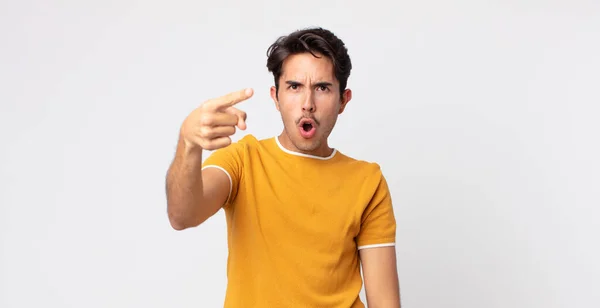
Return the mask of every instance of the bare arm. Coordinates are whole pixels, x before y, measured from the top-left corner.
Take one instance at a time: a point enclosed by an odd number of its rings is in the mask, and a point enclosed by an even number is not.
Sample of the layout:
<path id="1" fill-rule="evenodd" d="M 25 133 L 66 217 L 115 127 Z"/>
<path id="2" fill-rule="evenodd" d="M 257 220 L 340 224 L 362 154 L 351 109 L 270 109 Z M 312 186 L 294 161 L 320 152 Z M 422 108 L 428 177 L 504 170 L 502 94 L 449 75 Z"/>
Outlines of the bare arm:
<path id="1" fill-rule="evenodd" d="M 197 226 L 216 213 L 225 202 L 229 194 L 231 183 L 226 173 L 216 168 L 208 168 L 202 171 L 202 150 L 214 150 L 229 146 L 232 142 L 230 136 L 236 132 L 236 128 L 245 129 L 246 114 L 232 106 L 251 97 L 253 93 L 252 89 L 245 89 L 214 99 L 208 100 L 195 110 L 187 117 L 182 125 L 175 157 L 168 171 L 166 179 L 167 210 L 170 223 L 174 229 L 179 230 Z"/>
<path id="2" fill-rule="evenodd" d="M 213 168 L 208 168 L 201 171 L 202 161 L 202 148 L 193 148 L 187 147 L 181 139 L 178 144 L 176 155 L 168 171 L 166 183 L 167 207 L 169 220 L 172 227 L 177 230 L 181 230 L 199 225 L 218 211 L 224 203 L 228 195 L 230 187 L 229 179 L 223 171 Z"/>
<path id="3" fill-rule="evenodd" d="M 396 255 L 395 247 L 390 247 L 367 248 L 359 250 L 362 265 L 365 287 L 365 291 L 367 299 L 367 304 L 369 308 L 400 308 L 400 297 L 399 282 L 397 270 Z"/>

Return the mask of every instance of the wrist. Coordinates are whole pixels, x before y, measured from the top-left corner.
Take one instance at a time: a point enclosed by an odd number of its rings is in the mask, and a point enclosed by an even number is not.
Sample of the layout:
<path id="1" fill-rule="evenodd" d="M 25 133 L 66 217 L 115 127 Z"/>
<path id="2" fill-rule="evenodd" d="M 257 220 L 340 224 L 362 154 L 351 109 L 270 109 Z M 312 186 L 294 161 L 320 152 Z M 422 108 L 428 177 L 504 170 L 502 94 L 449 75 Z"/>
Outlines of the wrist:
<path id="1" fill-rule="evenodd" d="M 193 142 L 189 141 L 182 135 L 181 137 L 180 135 L 180 149 L 183 157 L 187 160 L 194 160 L 199 159 L 201 161 L 203 148 L 197 144 Z"/>

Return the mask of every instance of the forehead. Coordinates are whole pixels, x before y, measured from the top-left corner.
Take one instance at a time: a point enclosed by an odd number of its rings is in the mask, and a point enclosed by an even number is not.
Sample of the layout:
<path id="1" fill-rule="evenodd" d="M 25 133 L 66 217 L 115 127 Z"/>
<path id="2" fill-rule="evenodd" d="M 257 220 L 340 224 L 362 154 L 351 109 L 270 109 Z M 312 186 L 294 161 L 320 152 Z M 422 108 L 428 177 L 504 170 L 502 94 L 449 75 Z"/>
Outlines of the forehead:
<path id="1" fill-rule="evenodd" d="M 333 62 L 327 57 L 318 53 L 319 58 L 316 57 L 309 53 L 303 53 L 291 55 L 283 62 L 281 78 L 285 80 L 304 80 L 308 79 L 314 81 L 327 81 L 332 83 L 336 81 L 335 78 Z"/>

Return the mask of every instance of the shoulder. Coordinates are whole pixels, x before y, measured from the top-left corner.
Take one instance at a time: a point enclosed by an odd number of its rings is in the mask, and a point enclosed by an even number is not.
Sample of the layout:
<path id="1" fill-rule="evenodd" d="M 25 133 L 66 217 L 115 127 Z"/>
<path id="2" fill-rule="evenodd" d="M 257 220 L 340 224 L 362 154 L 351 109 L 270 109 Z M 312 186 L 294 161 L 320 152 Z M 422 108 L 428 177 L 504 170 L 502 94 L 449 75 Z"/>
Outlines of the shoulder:
<path id="1" fill-rule="evenodd" d="M 251 135 L 245 135 L 236 141 L 232 141 L 232 143 L 228 146 L 207 152 L 204 163 L 205 165 L 212 164 L 219 164 L 225 161 L 232 162 L 237 161 L 241 162 L 248 154 L 251 150 L 251 148 L 256 147 L 257 141 L 255 137 Z"/>
<path id="2" fill-rule="evenodd" d="M 251 147 L 255 146 L 261 142 L 253 135 L 251 134 L 247 134 L 242 137 L 236 141 L 232 142 L 232 145 L 244 147 Z"/>
<path id="3" fill-rule="evenodd" d="M 366 177 L 372 177 L 376 178 L 383 177 L 382 169 L 380 164 L 376 162 L 355 158 L 345 154 L 338 152 L 338 154 L 340 157 L 339 162 L 354 173 Z"/>
<path id="4" fill-rule="evenodd" d="M 252 134 L 246 134 L 238 140 L 231 143 L 237 145 L 235 146 L 243 147 L 247 149 L 255 149 L 264 148 L 270 146 L 273 141 L 273 137 L 267 138 L 259 138 Z"/>
<path id="5" fill-rule="evenodd" d="M 252 157 L 259 156 L 269 151 L 270 146 L 269 143 L 270 139 L 259 139 L 255 136 L 251 134 L 247 134 L 236 140 L 233 140 L 231 144 L 225 147 L 213 151 L 209 151 L 207 157 L 212 159 L 223 158 L 233 159 L 241 161 L 246 161 Z"/>
<path id="6" fill-rule="evenodd" d="M 387 182 L 381 165 L 377 162 L 354 158 L 340 153 L 339 161 L 340 166 L 339 170 L 343 170 L 343 174 L 350 175 L 346 177 L 346 181 L 353 182 L 360 186 L 362 191 L 368 194 L 373 194 L 379 190 L 388 190 Z"/>
<path id="7" fill-rule="evenodd" d="M 260 145 L 260 141 L 256 137 L 250 134 L 247 134 L 237 140 L 233 140 L 230 145 L 227 146 L 214 151 L 215 152 L 236 152 L 240 153 L 245 152 Z"/>

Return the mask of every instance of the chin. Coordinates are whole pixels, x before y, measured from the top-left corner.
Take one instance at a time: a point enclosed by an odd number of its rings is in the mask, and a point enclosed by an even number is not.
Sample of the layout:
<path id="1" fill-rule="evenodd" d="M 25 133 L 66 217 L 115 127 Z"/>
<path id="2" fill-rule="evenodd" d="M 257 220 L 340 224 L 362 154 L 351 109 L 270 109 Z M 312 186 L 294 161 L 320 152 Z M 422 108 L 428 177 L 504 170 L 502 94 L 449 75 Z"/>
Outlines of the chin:
<path id="1" fill-rule="evenodd" d="M 306 152 L 311 152 L 315 151 L 319 149 L 321 145 L 321 140 L 316 136 L 310 139 L 306 139 L 301 136 L 295 136 L 297 137 L 291 140 L 294 145 L 299 151 Z"/>
<path id="2" fill-rule="evenodd" d="M 316 140 L 302 140 L 302 141 L 294 145 L 301 151 L 308 152 L 312 152 L 317 150 L 320 146 L 320 142 Z"/>

